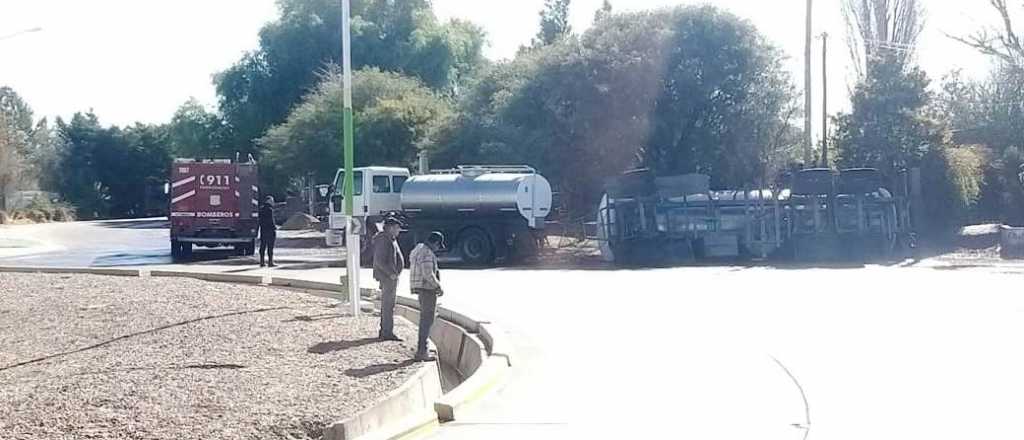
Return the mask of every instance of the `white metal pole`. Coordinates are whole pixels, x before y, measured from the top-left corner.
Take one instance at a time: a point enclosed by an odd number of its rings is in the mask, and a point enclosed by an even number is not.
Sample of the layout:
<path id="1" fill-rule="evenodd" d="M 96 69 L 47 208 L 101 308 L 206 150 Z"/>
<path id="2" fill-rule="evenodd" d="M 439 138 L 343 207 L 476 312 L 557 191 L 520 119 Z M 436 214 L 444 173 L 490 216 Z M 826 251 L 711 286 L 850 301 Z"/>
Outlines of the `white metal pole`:
<path id="1" fill-rule="evenodd" d="M 354 215 L 353 200 L 354 194 L 353 187 L 354 179 L 352 165 L 354 161 L 352 99 L 351 45 L 350 24 L 350 6 L 351 0 L 342 0 L 342 27 L 344 102 L 344 130 L 346 181 L 346 214 L 349 220 L 346 230 L 346 248 L 347 280 L 348 292 L 353 316 L 359 317 L 360 313 L 360 281 L 359 277 L 360 263 L 360 237 L 357 228 L 357 220 Z"/>

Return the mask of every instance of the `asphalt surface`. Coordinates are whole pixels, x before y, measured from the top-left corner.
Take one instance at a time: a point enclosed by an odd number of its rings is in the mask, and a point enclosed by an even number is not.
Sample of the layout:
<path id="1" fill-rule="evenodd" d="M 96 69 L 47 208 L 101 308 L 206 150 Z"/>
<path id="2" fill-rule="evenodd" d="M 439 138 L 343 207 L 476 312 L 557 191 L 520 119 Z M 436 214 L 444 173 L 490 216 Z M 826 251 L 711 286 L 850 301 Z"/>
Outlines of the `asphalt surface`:
<path id="1" fill-rule="evenodd" d="M 0 226 L 0 265 L 26 265 L 80 267 L 165 266 L 175 264 L 170 254 L 168 222 L 165 218 L 7 226 Z M 325 264 L 329 261 L 336 261 L 343 256 L 343 250 L 331 249 L 296 249 L 285 244 L 286 240 L 312 241 L 292 231 L 279 231 L 275 258 L 280 262 L 310 263 Z M 254 258 L 236 258 L 231 248 L 196 248 L 187 265 L 219 264 L 238 265 L 251 263 Z"/>
<path id="2" fill-rule="evenodd" d="M 913 267 L 870 266 L 845 268 L 697 267 L 642 270 L 551 270 L 537 269 L 443 270 L 444 305 L 500 324 L 508 332 L 515 347 L 511 378 L 453 423 L 444 425 L 432 438 L 575 438 L 587 435 L 624 438 L 779 439 L 811 439 L 1022 438 L 1024 429 L 1019 416 L 1024 410 L 1024 296 L 1019 288 L 1023 273 L 1015 267 L 971 267 L 952 265 L 930 267 L 926 262 Z M 88 243 L 106 242 L 95 261 L 109 262 L 111 255 L 149 254 L 109 244 L 147 241 L 157 230 L 105 228 L 90 230 L 99 235 L 79 240 L 75 225 L 55 225 L 50 237 L 74 237 L 61 245 L 85 254 Z M 284 269 L 288 275 L 320 280 L 338 280 L 340 268 Z M 258 272 L 258 268 L 224 264 L 224 270 Z M 372 286 L 368 270 L 362 272 L 363 284 Z M 406 276 L 399 292 L 407 291 Z"/>

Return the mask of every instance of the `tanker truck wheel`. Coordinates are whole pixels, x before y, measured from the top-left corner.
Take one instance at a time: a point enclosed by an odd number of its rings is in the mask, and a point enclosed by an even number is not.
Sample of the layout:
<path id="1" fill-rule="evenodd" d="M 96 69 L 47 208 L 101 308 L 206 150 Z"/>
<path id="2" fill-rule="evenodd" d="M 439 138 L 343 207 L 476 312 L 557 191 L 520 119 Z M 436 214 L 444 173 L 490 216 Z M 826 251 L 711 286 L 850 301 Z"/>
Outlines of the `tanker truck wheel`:
<path id="1" fill-rule="evenodd" d="M 488 235 L 483 231 L 477 228 L 471 228 L 462 232 L 459 237 L 458 246 L 462 257 L 465 262 L 472 265 L 485 265 L 493 263 L 494 259 L 494 247 Z"/>

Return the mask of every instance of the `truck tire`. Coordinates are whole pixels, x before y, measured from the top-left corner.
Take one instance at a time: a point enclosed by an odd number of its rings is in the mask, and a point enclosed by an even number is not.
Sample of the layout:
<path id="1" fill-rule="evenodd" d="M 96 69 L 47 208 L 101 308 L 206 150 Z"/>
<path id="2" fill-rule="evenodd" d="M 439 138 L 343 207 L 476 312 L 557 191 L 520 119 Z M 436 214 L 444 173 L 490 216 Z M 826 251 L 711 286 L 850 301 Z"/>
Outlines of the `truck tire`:
<path id="1" fill-rule="evenodd" d="M 489 235 L 484 231 L 478 228 L 470 228 L 465 230 L 459 235 L 458 248 L 464 261 L 469 264 L 474 265 L 486 265 L 494 263 L 494 247 Z"/>
<path id="2" fill-rule="evenodd" d="M 180 259 L 181 255 L 180 254 L 180 245 L 177 240 L 171 240 L 170 244 L 172 260 L 176 260 Z"/>

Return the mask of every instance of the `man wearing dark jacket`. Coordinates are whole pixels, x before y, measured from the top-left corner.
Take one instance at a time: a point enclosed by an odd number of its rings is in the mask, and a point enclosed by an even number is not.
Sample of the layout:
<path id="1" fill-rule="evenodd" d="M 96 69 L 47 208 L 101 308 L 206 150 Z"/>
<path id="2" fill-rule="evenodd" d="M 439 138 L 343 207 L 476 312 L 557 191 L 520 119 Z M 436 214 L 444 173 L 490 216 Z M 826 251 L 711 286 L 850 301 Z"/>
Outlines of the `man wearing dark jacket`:
<path id="1" fill-rule="evenodd" d="M 260 206 L 258 216 L 258 231 L 260 238 L 260 267 L 265 267 L 265 253 L 268 258 L 268 267 L 275 267 L 273 256 L 276 237 L 276 225 L 274 221 L 274 198 L 271 196 L 267 196 L 264 203 Z"/>
<path id="2" fill-rule="evenodd" d="M 401 226 L 399 221 L 391 216 L 384 220 L 384 230 L 376 234 L 372 239 L 373 253 L 373 276 L 379 282 L 381 293 L 381 311 L 379 339 L 387 341 L 402 341 L 399 337 L 394 334 L 393 329 L 394 312 L 396 300 L 396 293 L 399 277 L 404 267 L 404 259 L 397 241 Z"/>

